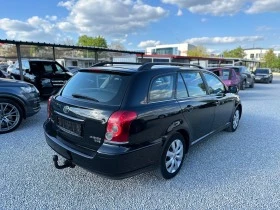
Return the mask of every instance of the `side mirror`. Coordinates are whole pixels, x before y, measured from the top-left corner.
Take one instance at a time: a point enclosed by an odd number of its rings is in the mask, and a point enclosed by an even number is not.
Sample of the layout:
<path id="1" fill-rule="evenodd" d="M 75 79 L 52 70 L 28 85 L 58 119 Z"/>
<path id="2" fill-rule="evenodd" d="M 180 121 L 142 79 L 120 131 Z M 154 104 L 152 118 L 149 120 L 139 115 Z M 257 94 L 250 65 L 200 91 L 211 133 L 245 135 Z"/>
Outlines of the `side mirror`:
<path id="1" fill-rule="evenodd" d="M 238 92 L 238 87 L 234 86 L 231 86 L 228 88 L 228 92 L 231 93 L 237 94 Z"/>
<path id="2" fill-rule="evenodd" d="M 29 69 L 25 69 L 26 74 L 27 73 L 30 73 L 30 70 Z"/>

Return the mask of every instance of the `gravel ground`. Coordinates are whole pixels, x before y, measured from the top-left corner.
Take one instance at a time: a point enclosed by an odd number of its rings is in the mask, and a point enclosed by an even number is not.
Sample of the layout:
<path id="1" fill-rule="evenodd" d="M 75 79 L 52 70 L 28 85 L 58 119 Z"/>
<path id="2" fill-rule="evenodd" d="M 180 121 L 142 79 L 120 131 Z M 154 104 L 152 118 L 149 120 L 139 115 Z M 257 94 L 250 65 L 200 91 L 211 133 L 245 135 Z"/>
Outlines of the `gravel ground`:
<path id="1" fill-rule="evenodd" d="M 280 209 L 280 143 L 279 139 L 280 133 L 280 116 L 278 112 L 280 105 L 280 76 L 276 76 L 272 84 L 256 84 L 254 88 L 239 92 L 243 103 L 243 115 L 238 130 L 234 133 L 222 132 L 208 139 L 193 146 L 190 151 L 179 174 L 171 180 L 164 180 L 154 172 L 149 172 L 123 180 L 110 180 L 88 172 L 80 168 L 60 170 L 55 169 L 52 163 L 51 157 L 54 153 L 45 142 L 42 125 L 46 117 L 46 102 L 42 103 L 42 110 L 36 115 L 24 121 L 20 127 L 12 133 L 0 135 L 0 157 L 1 161 L 0 178 L 0 209 L 121 209 L 255 209 Z"/>

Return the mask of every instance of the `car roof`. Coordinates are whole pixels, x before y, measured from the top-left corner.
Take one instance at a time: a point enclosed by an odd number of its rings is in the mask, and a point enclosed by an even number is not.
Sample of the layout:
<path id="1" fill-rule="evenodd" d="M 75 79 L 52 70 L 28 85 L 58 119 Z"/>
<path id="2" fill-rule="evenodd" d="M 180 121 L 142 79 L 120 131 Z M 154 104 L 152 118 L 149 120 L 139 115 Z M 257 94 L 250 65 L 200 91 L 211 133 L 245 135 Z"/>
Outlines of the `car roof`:
<path id="1" fill-rule="evenodd" d="M 157 63 L 159 62 L 151 63 L 136 63 L 116 62 L 102 62 L 104 63 L 99 63 L 92 66 L 92 67 L 81 69 L 80 71 L 100 70 L 105 71 L 112 71 L 131 72 L 137 72 L 151 70 L 173 70 L 177 69 L 186 70 L 196 70 L 200 69 L 200 70 L 204 69 L 200 66 L 186 63 Z"/>

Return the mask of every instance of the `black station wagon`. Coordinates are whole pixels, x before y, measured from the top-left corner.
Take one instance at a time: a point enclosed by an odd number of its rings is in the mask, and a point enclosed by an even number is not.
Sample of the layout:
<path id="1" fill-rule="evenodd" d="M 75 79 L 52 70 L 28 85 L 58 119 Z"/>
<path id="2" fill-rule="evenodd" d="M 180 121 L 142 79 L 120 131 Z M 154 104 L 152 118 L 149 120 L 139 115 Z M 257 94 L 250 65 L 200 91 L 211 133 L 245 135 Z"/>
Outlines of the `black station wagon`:
<path id="1" fill-rule="evenodd" d="M 58 155 L 54 156 L 53 160 L 56 168 L 73 167 L 77 165 L 96 173 L 113 178 L 123 178 L 146 170 L 155 166 L 159 165 L 162 176 L 167 179 L 174 177 L 179 172 L 189 147 L 199 141 L 221 130 L 235 131 L 238 126 L 242 111 L 242 106 L 235 86 L 229 90 L 216 75 L 196 65 L 175 63 L 148 63 L 144 64 L 116 63 L 100 63 L 88 69 L 82 69 L 61 89 L 59 93 L 50 98 L 48 104 L 48 118 L 44 124 L 45 135 L 48 145 L 60 155 L 66 159 L 63 165 L 58 165 Z"/>

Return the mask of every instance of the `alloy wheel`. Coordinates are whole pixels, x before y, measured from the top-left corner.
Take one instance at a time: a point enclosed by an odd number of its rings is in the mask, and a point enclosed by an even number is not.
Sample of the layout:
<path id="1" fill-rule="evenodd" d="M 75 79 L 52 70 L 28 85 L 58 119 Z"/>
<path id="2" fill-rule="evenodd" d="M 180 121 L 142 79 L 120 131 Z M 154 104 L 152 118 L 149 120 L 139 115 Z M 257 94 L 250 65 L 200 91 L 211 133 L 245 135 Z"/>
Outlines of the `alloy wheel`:
<path id="1" fill-rule="evenodd" d="M 14 128 L 19 124 L 20 120 L 21 117 L 20 112 L 17 107 L 12 104 L 8 103 L 0 103 L 0 132 L 6 132 L 11 130 Z"/>
<path id="2" fill-rule="evenodd" d="M 232 125 L 234 130 L 237 129 L 237 128 L 239 124 L 240 114 L 239 109 L 236 109 L 236 110 L 233 117 L 233 123 L 232 121 L 233 125 Z"/>

